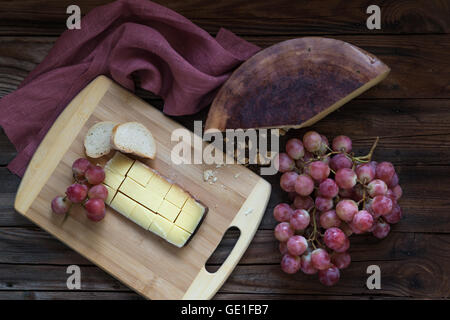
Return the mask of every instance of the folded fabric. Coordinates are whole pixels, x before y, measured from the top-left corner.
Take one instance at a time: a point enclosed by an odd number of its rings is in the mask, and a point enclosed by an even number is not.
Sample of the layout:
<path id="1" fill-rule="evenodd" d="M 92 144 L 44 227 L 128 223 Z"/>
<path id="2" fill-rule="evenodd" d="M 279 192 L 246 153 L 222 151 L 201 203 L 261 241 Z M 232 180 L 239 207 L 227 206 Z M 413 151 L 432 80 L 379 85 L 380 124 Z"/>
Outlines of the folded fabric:
<path id="1" fill-rule="evenodd" d="M 249 43 L 224 29 L 220 29 L 215 38 L 182 16 L 167 8 L 146 0 L 120 0 L 93 10 L 81 20 L 81 29 L 65 31 L 42 63 L 30 73 L 17 90 L 0 100 L 0 124 L 18 151 L 17 157 L 7 166 L 13 173 L 22 176 L 34 152 L 54 121 L 75 95 L 92 80 L 99 75 L 106 75 L 131 91 L 135 89 L 135 80 L 143 88 L 164 97 L 165 102 L 163 111 L 169 115 L 184 115 L 196 113 L 211 102 L 215 91 L 238 65 L 258 51 L 259 47 Z"/>

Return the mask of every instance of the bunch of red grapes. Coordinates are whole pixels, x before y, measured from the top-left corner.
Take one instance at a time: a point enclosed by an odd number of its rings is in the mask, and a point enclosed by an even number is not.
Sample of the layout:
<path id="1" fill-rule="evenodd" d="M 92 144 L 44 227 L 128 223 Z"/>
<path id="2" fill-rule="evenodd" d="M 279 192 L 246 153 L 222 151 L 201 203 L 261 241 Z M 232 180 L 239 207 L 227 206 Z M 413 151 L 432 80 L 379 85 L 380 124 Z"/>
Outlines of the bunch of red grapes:
<path id="1" fill-rule="evenodd" d="M 86 158 L 79 158 L 72 163 L 72 170 L 74 179 L 74 183 L 67 188 L 65 196 L 58 196 L 53 199 L 51 203 L 52 211 L 56 214 L 68 214 L 73 203 L 74 204 L 81 204 L 85 208 L 87 216 L 90 220 L 97 222 L 101 220 L 105 217 L 105 200 L 108 195 L 108 191 L 102 183 L 105 178 L 105 171 L 101 166 L 93 165 Z"/>
<path id="2" fill-rule="evenodd" d="M 378 163 L 371 160 L 378 138 L 367 155 L 356 157 L 352 151 L 352 142 L 349 137 L 341 135 L 333 139 L 331 147 L 326 137 L 311 130 L 303 136 L 303 140 L 293 138 L 286 142 L 286 153 L 280 153 L 277 157 L 278 170 L 283 173 L 280 179 L 280 187 L 289 194 L 292 204 L 280 203 L 274 209 L 273 215 L 279 223 L 275 228 L 275 238 L 280 241 L 279 248 L 282 254 L 281 269 L 288 274 L 294 274 L 300 270 L 307 274 L 318 274 L 320 282 L 328 287 L 337 283 L 340 277 L 340 270 L 349 266 L 351 258 L 348 252 L 350 245 L 349 236 L 353 234 L 361 234 L 369 232 L 379 239 L 385 238 L 390 230 L 390 224 L 396 224 L 402 217 L 402 210 L 397 203 L 402 194 L 398 176 L 391 162 Z"/>

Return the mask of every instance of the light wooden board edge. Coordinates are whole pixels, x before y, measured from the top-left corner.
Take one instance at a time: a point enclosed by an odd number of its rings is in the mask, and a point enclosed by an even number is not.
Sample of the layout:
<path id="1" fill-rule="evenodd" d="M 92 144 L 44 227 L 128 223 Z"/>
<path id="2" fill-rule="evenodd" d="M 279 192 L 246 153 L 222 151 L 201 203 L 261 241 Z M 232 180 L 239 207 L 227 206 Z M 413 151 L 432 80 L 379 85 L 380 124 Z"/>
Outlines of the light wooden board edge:
<path id="1" fill-rule="evenodd" d="M 84 125 L 94 111 L 100 101 L 107 91 L 112 82 L 105 76 L 99 76 L 84 88 L 69 104 L 59 116 L 42 141 L 32 158 L 18 189 L 14 204 L 14 208 L 20 213 L 26 216 L 28 210 L 54 171 L 64 155 L 72 144 L 66 141 L 73 141 L 77 136 Z M 76 117 L 79 121 L 71 121 Z"/>
<path id="2" fill-rule="evenodd" d="M 239 238 L 231 252 L 219 269 L 213 273 L 208 272 L 204 265 L 186 292 L 182 299 L 185 300 L 204 300 L 212 298 L 224 283 L 244 254 L 255 234 L 261 221 L 268 203 L 271 191 L 271 185 L 265 180 L 261 178 L 256 184 L 246 200 L 234 218 L 231 222 L 229 227 L 236 227 L 240 230 L 240 234 Z"/>

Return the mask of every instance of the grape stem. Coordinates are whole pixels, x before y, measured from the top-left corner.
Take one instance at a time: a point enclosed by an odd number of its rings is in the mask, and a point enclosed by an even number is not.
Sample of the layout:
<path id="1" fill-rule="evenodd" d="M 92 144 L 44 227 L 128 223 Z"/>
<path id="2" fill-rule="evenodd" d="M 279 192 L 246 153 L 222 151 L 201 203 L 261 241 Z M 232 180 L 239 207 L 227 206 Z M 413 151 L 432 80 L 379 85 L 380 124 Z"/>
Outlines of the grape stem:
<path id="1" fill-rule="evenodd" d="M 368 154 L 364 156 L 358 157 L 354 157 L 353 160 L 360 162 L 367 162 L 371 161 L 371 159 L 373 155 L 373 153 L 379 141 L 379 137 L 377 136 L 375 141 L 370 150 Z"/>
<path id="2" fill-rule="evenodd" d="M 320 246 L 319 240 L 317 238 L 317 234 L 321 235 L 320 234 L 317 227 L 316 216 L 315 217 L 316 212 L 316 208 L 314 205 L 312 213 L 313 225 L 313 229 L 309 237 L 308 238 L 308 242 L 312 242 L 311 243 L 314 249 L 317 249 L 316 244 L 319 246 Z"/>

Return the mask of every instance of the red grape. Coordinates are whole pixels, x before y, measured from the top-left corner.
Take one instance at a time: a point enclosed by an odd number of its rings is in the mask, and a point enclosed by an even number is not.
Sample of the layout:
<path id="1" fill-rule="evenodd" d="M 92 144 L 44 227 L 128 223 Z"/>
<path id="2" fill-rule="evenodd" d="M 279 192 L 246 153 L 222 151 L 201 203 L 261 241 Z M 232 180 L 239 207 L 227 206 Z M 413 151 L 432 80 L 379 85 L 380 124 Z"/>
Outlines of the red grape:
<path id="1" fill-rule="evenodd" d="M 294 233 L 294 231 L 288 222 L 280 222 L 275 228 L 274 234 L 276 239 L 280 241 L 280 242 L 284 242 L 288 240 Z"/>
<path id="2" fill-rule="evenodd" d="M 303 144 L 307 151 L 314 153 L 320 150 L 322 142 L 322 138 L 321 135 L 314 131 L 308 131 L 303 137 Z"/>
<path id="3" fill-rule="evenodd" d="M 339 269 L 344 269 L 346 268 L 350 265 L 351 261 L 351 256 L 347 252 L 337 253 L 336 252 L 332 254 L 331 258 L 331 262 Z"/>
<path id="4" fill-rule="evenodd" d="M 95 185 L 99 184 L 103 182 L 105 178 L 105 173 L 104 169 L 100 166 L 91 166 L 86 170 L 85 175 L 85 176 L 87 180 L 90 184 Z"/>
<path id="5" fill-rule="evenodd" d="M 329 198 L 333 198 L 337 196 L 339 192 L 339 188 L 338 186 L 333 179 L 329 178 L 326 179 L 320 183 L 319 188 L 320 194 L 324 197 Z"/>
<path id="6" fill-rule="evenodd" d="M 353 189 L 352 196 L 351 194 L 351 199 L 357 202 L 363 199 L 364 194 L 365 190 L 363 185 L 359 184 L 357 184 Z"/>
<path id="7" fill-rule="evenodd" d="M 342 151 L 348 153 L 352 150 L 352 141 L 349 137 L 342 135 L 335 137 L 332 142 L 332 149 L 335 151 Z"/>
<path id="8" fill-rule="evenodd" d="M 370 197 L 374 197 L 378 195 L 385 195 L 388 189 L 386 183 L 383 181 L 379 179 L 375 179 L 368 184 L 368 193 Z"/>
<path id="9" fill-rule="evenodd" d="M 327 153 L 329 145 L 329 142 L 325 135 L 321 135 L 322 140 L 320 148 L 318 151 L 319 156 L 320 155 L 323 155 Z"/>
<path id="10" fill-rule="evenodd" d="M 88 188 L 87 186 L 82 184 L 74 183 L 67 188 L 66 191 L 67 198 L 72 202 L 75 203 L 80 203 L 86 199 Z"/>
<path id="11" fill-rule="evenodd" d="M 106 213 L 106 209 L 104 209 L 104 210 L 98 213 L 94 214 L 91 213 L 87 213 L 87 218 L 91 220 L 92 221 L 97 222 L 101 220 L 105 217 Z"/>
<path id="12" fill-rule="evenodd" d="M 297 167 L 301 169 L 303 169 L 306 165 L 308 163 L 314 158 L 314 155 L 311 153 L 307 151 L 305 151 L 305 154 L 303 158 L 299 158 L 301 159 L 295 161 Z"/>
<path id="13" fill-rule="evenodd" d="M 393 189 L 392 189 L 397 201 L 400 199 L 403 193 L 402 189 L 400 185 L 395 186 Z"/>
<path id="14" fill-rule="evenodd" d="M 401 207 L 397 204 L 394 204 L 392 210 L 389 214 L 384 216 L 385 220 L 389 223 L 392 224 L 394 224 L 400 221 L 402 217 L 402 211 Z"/>
<path id="15" fill-rule="evenodd" d="M 303 254 L 306 250 L 308 248 L 308 244 L 306 239 L 302 236 L 298 235 L 293 235 L 295 236 L 290 237 L 287 242 L 287 249 L 290 254 L 299 256 Z"/>
<path id="16" fill-rule="evenodd" d="M 376 175 L 377 179 L 382 179 L 385 183 L 389 183 L 393 177 L 395 173 L 395 170 L 393 165 L 389 162 L 382 162 L 377 165 L 376 170 Z"/>
<path id="17" fill-rule="evenodd" d="M 105 204 L 103 200 L 96 198 L 92 198 L 94 199 L 89 199 L 84 205 L 85 208 L 87 212 L 87 217 L 91 220 L 96 222 L 102 220 L 104 217 L 106 212 L 105 208 Z"/>
<path id="18" fill-rule="evenodd" d="M 318 270 L 313 266 L 311 257 L 312 257 L 311 253 L 309 251 L 308 253 L 304 253 L 301 257 L 301 269 L 303 273 L 310 275 L 317 273 Z"/>
<path id="19" fill-rule="evenodd" d="M 300 268 L 301 264 L 301 260 L 299 256 L 295 256 L 290 254 L 286 254 L 282 256 L 281 264 L 281 268 L 285 273 L 292 274 L 297 273 Z"/>
<path id="20" fill-rule="evenodd" d="M 303 230 L 308 227 L 308 226 L 310 222 L 310 216 L 308 212 L 306 210 L 302 209 L 298 209 L 294 211 L 293 211 L 292 215 L 290 218 L 290 224 L 293 229 L 297 231 L 299 231 Z"/>
<path id="21" fill-rule="evenodd" d="M 352 223 L 352 225 L 356 227 L 359 231 L 365 232 L 369 230 L 372 226 L 374 221 L 372 216 L 369 212 L 365 210 L 360 210 L 362 211 L 357 212 L 354 217 Z"/>
<path id="22" fill-rule="evenodd" d="M 90 199 L 94 198 L 98 198 L 104 200 L 106 199 L 108 195 L 108 191 L 104 185 L 100 184 L 91 187 L 88 192 L 88 196 Z"/>
<path id="23" fill-rule="evenodd" d="M 357 228 L 353 222 L 350 222 L 348 225 L 349 227 L 352 231 L 352 233 L 357 234 L 362 234 L 365 232 Z"/>
<path id="24" fill-rule="evenodd" d="M 315 268 L 319 270 L 323 270 L 328 268 L 330 264 L 330 259 L 329 255 L 326 250 L 319 248 L 312 251 L 311 256 L 312 263 L 314 267 Z"/>
<path id="25" fill-rule="evenodd" d="M 328 210 L 330 211 L 323 212 L 320 216 L 320 226 L 325 229 L 328 229 L 334 227 L 339 227 L 341 223 L 341 221 L 337 215 L 335 210 Z"/>
<path id="26" fill-rule="evenodd" d="M 285 172 L 291 171 L 294 169 L 295 165 L 295 164 L 292 158 L 289 157 L 288 154 L 284 153 L 280 153 L 276 156 L 275 161 L 275 166 L 278 170 L 279 171 L 284 173 Z"/>
<path id="27" fill-rule="evenodd" d="M 303 144 L 301 140 L 294 138 L 291 139 L 286 142 L 286 151 L 287 153 L 292 159 L 297 160 L 301 158 L 305 155 L 305 152 Z"/>
<path id="28" fill-rule="evenodd" d="M 102 199 L 92 198 L 94 199 L 89 199 L 84 205 L 85 208 L 88 213 L 88 214 L 95 215 L 99 214 L 104 211 L 105 207 L 105 204 L 103 200 Z"/>
<path id="29" fill-rule="evenodd" d="M 353 164 L 350 158 L 349 158 L 344 154 L 338 154 L 331 158 L 330 163 L 330 168 L 334 170 L 335 172 L 340 169 L 342 168 L 346 168 L 351 169 L 353 165 Z"/>
<path id="30" fill-rule="evenodd" d="M 375 197 L 374 196 L 371 206 L 374 213 L 382 215 L 386 215 L 390 213 L 392 211 L 393 203 L 391 199 L 385 196 L 380 195 Z"/>
<path id="31" fill-rule="evenodd" d="M 298 175 L 296 172 L 290 171 L 291 172 L 286 172 L 281 175 L 280 180 L 280 186 L 283 190 L 287 192 L 291 192 L 295 191 L 295 186 Z"/>
<path id="32" fill-rule="evenodd" d="M 358 211 L 358 207 L 355 201 L 347 199 L 342 200 L 337 203 L 336 207 L 336 212 L 339 218 L 343 220 L 343 221 L 350 222 L 352 221 L 354 216 Z"/>
<path id="33" fill-rule="evenodd" d="M 293 204 L 296 209 L 303 209 L 307 210 L 311 209 L 314 205 L 314 200 L 309 196 L 301 196 L 299 195 L 295 197 L 294 200 Z"/>
<path id="34" fill-rule="evenodd" d="M 351 236 L 353 233 L 352 229 L 351 228 L 348 223 L 342 222 L 339 227 L 344 233 L 347 237 Z"/>
<path id="35" fill-rule="evenodd" d="M 396 172 L 391 179 L 387 184 L 389 188 L 392 188 L 398 185 L 399 181 L 399 178 Z"/>
<path id="36" fill-rule="evenodd" d="M 292 208 L 287 204 L 285 203 L 281 203 L 276 206 L 275 207 L 273 211 L 273 215 L 276 220 L 280 222 L 288 222 L 290 219 L 293 212 Z"/>
<path id="37" fill-rule="evenodd" d="M 279 250 L 282 255 L 286 254 L 288 252 L 287 249 L 287 243 L 285 242 L 279 242 Z"/>
<path id="38" fill-rule="evenodd" d="M 330 267 L 324 270 L 320 270 L 318 274 L 319 276 L 319 280 L 323 285 L 328 286 L 332 286 L 336 284 L 339 280 L 340 276 L 340 272 L 338 268 L 336 266 L 332 265 Z"/>
<path id="39" fill-rule="evenodd" d="M 311 163 L 306 167 L 306 173 L 307 173 L 316 181 L 320 182 L 324 180 L 328 177 L 330 173 L 330 169 L 328 165 L 325 163 L 321 161 L 315 161 Z"/>
<path id="40" fill-rule="evenodd" d="M 64 196 L 57 196 L 52 200 L 51 205 L 52 211 L 57 214 L 64 214 L 68 213 L 71 206 L 71 202 L 63 197 Z"/>
<path id="41" fill-rule="evenodd" d="M 352 170 L 347 168 L 341 168 L 336 172 L 335 176 L 335 180 L 338 186 L 343 189 L 350 189 L 354 187 L 356 185 L 357 179 L 356 173 Z"/>
<path id="42" fill-rule="evenodd" d="M 295 186 L 294 188 L 297 193 L 302 196 L 307 196 L 311 194 L 314 189 L 314 182 L 310 176 L 305 174 L 301 174 L 301 175 L 296 176 Z"/>
<path id="43" fill-rule="evenodd" d="M 91 166 L 91 164 L 88 159 L 82 158 L 78 158 L 80 159 L 75 160 L 72 165 L 72 171 L 75 178 L 78 179 L 83 178 L 87 169 Z"/>
<path id="44" fill-rule="evenodd" d="M 339 196 L 342 198 L 349 198 L 353 197 L 354 190 L 352 189 L 340 189 L 339 192 Z"/>
<path id="45" fill-rule="evenodd" d="M 375 177 L 376 172 L 375 171 L 374 167 L 372 166 L 368 163 L 360 165 L 356 168 L 356 170 L 357 178 L 363 183 L 365 184 L 371 182 Z"/>
<path id="46" fill-rule="evenodd" d="M 391 199 L 394 205 L 397 201 L 396 196 L 392 190 L 390 189 L 389 188 L 385 195 L 387 197 Z"/>
<path id="47" fill-rule="evenodd" d="M 330 210 L 333 208 L 334 204 L 332 199 L 327 198 L 319 196 L 317 196 L 315 200 L 315 205 L 317 209 L 318 210 L 322 212 Z"/>
<path id="48" fill-rule="evenodd" d="M 347 236 L 342 246 L 338 248 L 335 249 L 336 252 L 340 253 L 344 252 L 348 250 L 350 246 L 350 242 L 348 237 Z"/>
<path id="49" fill-rule="evenodd" d="M 379 222 L 376 223 L 374 228 L 372 231 L 372 233 L 376 238 L 381 239 L 385 238 L 389 233 L 390 229 L 390 225 L 388 223 L 379 221 Z"/>
<path id="50" fill-rule="evenodd" d="M 347 238 L 344 233 L 343 231 L 338 228 L 334 227 L 333 227 L 326 230 L 324 236 L 324 242 L 328 248 L 335 250 L 343 247 L 344 243 Z"/>

